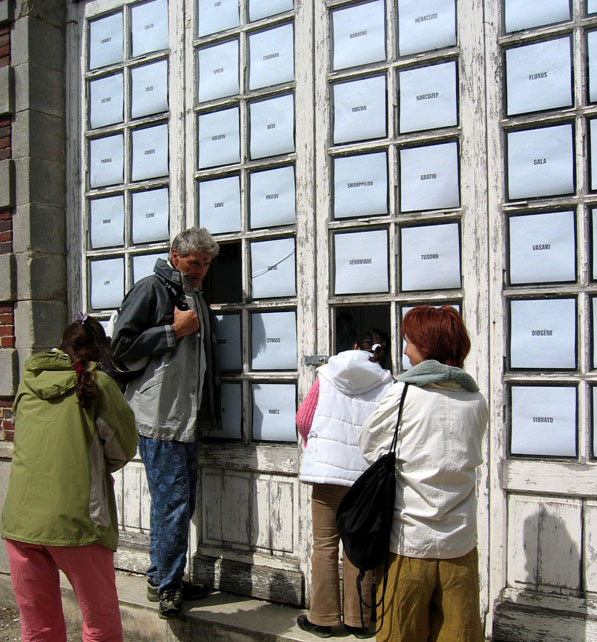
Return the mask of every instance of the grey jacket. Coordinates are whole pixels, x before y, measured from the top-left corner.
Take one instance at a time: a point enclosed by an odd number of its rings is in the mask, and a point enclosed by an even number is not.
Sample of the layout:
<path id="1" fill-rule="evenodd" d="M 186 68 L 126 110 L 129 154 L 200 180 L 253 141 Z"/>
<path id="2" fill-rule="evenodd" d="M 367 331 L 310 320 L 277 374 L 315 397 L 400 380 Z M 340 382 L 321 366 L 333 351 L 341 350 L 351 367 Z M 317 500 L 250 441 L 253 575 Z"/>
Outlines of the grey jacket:
<path id="1" fill-rule="evenodd" d="M 219 428 L 217 391 L 219 387 L 213 360 L 213 346 L 216 338 L 212 335 L 209 310 L 201 295 L 193 290 L 184 275 L 162 259 L 157 259 L 153 274 L 137 282 L 124 299 L 116 324 L 112 345 L 114 357 L 132 369 L 143 368 L 141 373 L 127 384 L 125 395 L 135 413 L 137 429 L 141 435 L 155 439 L 188 442 L 196 441 L 200 432 Z M 196 312 L 200 320 L 200 331 L 176 340 L 172 329 L 175 301 L 179 308 L 184 302 Z"/>

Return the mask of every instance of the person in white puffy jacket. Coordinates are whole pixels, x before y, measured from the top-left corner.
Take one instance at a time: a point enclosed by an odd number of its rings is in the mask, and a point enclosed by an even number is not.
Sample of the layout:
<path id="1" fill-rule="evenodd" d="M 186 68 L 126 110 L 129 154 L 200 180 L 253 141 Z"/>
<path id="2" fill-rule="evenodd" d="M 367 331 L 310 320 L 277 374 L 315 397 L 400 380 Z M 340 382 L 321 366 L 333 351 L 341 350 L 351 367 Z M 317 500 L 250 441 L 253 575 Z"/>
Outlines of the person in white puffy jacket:
<path id="1" fill-rule="evenodd" d="M 482 442 L 488 419 L 487 403 L 472 377 L 461 368 L 470 348 L 470 340 L 460 314 L 452 307 L 417 306 L 405 314 L 400 332 L 406 343 L 405 353 L 412 365 L 389 390 L 363 425 L 359 443 L 366 461 L 372 462 L 389 449 L 393 436 L 400 402 L 406 383 L 410 384 L 407 389 L 397 441 L 395 509 L 391 535 L 387 590 L 384 601 L 378 608 L 378 622 L 383 617 L 383 625 L 377 636 L 378 642 L 482 642 L 484 638 L 480 620 L 476 510 L 476 469 L 482 462 Z M 377 568 L 378 603 L 383 585 L 384 566 Z"/>
<path id="2" fill-rule="evenodd" d="M 340 539 L 336 526 L 336 512 L 340 501 L 353 483 L 368 466 L 358 447 L 358 438 L 363 422 L 374 410 L 377 402 L 393 383 L 391 373 L 383 367 L 389 346 L 389 337 L 381 330 L 371 329 L 365 332 L 352 350 L 344 351 L 330 358 L 328 363 L 318 369 L 318 376 L 310 391 L 297 412 L 297 427 L 306 445 L 299 478 L 303 482 L 313 484 L 312 499 L 313 543 L 312 562 L 312 588 L 309 614 L 302 614 L 296 619 L 299 627 L 320 637 L 331 637 L 333 627 L 343 622 L 348 631 L 358 637 L 368 637 L 367 629 L 362 627 L 360 604 L 356 581 L 359 571 L 343 555 L 343 619 L 341 609 L 338 565 Z M 362 584 L 362 595 L 369 597 L 371 589 L 371 572 Z M 370 609 L 364 608 L 364 624 L 369 625 Z"/>

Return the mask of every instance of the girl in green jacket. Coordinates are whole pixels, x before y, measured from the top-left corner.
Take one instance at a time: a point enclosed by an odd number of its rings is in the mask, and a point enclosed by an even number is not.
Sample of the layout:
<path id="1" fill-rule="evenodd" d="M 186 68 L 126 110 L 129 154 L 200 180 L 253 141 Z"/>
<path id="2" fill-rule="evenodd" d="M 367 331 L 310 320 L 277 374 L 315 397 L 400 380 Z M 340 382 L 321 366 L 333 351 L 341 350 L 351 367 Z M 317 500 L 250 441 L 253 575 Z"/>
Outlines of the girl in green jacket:
<path id="1" fill-rule="evenodd" d="M 117 546 L 117 516 L 111 473 L 121 468 L 134 457 L 138 445 L 133 413 L 114 380 L 100 370 L 98 363 L 110 362 L 109 346 L 100 322 L 86 315 L 77 315 L 76 321 L 65 329 L 59 349 L 34 355 L 26 363 L 13 408 L 15 416 L 15 442 L 7 494 L 2 515 L 2 532 L 8 552 L 12 583 L 20 612 L 23 642 L 61 642 L 67 640 L 60 594 L 59 569 L 63 571 L 72 585 L 83 616 L 83 641 L 122 642 L 122 633 L 112 556 Z"/>

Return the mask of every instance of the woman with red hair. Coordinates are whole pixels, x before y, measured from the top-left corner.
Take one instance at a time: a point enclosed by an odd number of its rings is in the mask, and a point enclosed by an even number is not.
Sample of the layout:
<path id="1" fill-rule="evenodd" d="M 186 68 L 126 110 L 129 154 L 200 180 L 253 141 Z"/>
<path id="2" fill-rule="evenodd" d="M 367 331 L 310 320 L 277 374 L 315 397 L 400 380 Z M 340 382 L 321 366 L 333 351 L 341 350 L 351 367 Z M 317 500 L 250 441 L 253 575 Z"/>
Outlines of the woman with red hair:
<path id="1" fill-rule="evenodd" d="M 487 403 L 472 377 L 461 368 L 470 349 L 470 340 L 460 314 L 452 307 L 416 306 L 404 316 L 400 334 L 406 343 L 405 352 L 412 365 L 389 390 L 363 425 L 358 443 L 366 460 L 371 463 L 389 449 L 395 429 L 399 405 L 406 383 L 410 383 L 406 396 L 397 440 L 395 509 L 391 537 L 386 596 L 378 612 L 378 622 L 383 617 L 383 625 L 377 636 L 379 642 L 482 642 L 484 638 L 480 620 L 476 512 L 476 469 L 482 462 L 482 441 L 488 418 Z M 378 603 L 384 584 L 384 566 L 378 568 Z"/>

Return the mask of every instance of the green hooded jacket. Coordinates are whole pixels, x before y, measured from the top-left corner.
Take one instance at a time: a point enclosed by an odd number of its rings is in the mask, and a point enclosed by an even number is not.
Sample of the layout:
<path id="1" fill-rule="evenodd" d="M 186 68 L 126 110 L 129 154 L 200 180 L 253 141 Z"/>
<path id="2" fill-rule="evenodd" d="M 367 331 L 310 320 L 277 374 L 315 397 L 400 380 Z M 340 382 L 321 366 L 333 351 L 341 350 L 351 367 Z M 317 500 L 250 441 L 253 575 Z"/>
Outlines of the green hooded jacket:
<path id="1" fill-rule="evenodd" d="M 92 362 L 88 367 L 96 373 L 96 396 L 90 409 L 81 409 L 75 391 L 75 374 L 69 356 L 60 350 L 36 354 L 27 360 L 13 407 L 15 415 L 15 442 L 7 494 L 2 515 L 2 536 L 17 541 L 52 546 L 86 545 L 96 542 L 112 550 L 116 550 L 118 535 L 116 508 L 111 473 L 121 468 L 135 456 L 138 441 L 133 413 L 116 383 Z"/>

